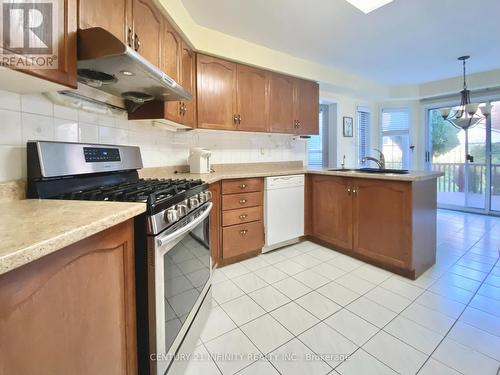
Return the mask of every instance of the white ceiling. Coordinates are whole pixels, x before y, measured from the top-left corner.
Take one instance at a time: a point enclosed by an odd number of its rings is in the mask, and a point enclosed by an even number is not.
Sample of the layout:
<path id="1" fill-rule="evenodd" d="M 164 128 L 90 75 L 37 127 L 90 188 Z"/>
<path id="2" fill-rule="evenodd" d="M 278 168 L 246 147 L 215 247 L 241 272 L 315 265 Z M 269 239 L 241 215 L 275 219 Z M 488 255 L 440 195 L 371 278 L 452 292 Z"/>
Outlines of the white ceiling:
<path id="1" fill-rule="evenodd" d="M 203 26 L 305 59 L 342 69 L 365 78 L 392 85 L 417 84 L 461 75 L 461 67 L 455 58 L 467 54 L 471 55 L 468 71 L 472 73 L 500 69 L 500 0 L 397 0 L 366 15 L 343 0 L 182 0 L 195 22 Z"/>

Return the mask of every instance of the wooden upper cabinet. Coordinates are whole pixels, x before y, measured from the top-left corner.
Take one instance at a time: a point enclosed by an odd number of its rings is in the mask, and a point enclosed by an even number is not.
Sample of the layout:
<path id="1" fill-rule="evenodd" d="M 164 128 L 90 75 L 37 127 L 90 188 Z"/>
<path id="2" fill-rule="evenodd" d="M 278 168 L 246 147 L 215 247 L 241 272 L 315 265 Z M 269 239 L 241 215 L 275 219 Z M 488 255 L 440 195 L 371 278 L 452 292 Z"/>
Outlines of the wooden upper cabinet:
<path id="1" fill-rule="evenodd" d="M 294 100 L 295 78 L 277 73 L 271 73 L 270 96 L 270 127 L 272 132 L 283 133 L 294 133 Z"/>
<path id="2" fill-rule="evenodd" d="M 198 118 L 198 127 L 208 129 L 213 129 L 236 130 L 234 117 L 236 113 L 236 86 L 237 64 L 216 58 L 199 54 L 197 57 L 197 96 Z"/>
<path id="3" fill-rule="evenodd" d="M 108 0 L 104 1 L 100 0 L 79 0 L 79 20 L 78 27 L 81 29 L 96 27 L 100 27 L 112 33 L 112 34 L 123 42 L 128 44 L 129 33 L 127 30 L 130 26 L 130 34 L 132 33 L 131 16 L 129 2 L 125 0 Z"/>
<path id="4" fill-rule="evenodd" d="M 162 35 L 162 46 L 161 67 L 162 71 L 178 82 L 180 81 L 181 71 L 180 61 L 181 45 L 181 38 L 171 25 L 167 22 L 164 22 L 164 31 Z M 181 111 L 180 102 L 177 101 L 173 102 L 165 102 L 165 117 L 172 121 L 180 123 L 182 114 Z"/>
<path id="5" fill-rule="evenodd" d="M 151 63 L 159 67 L 161 59 L 161 38 L 163 30 L 163 18 L 160 12 L 150 0 L 132 0 L 132 9 L 134 32 L 134 42 L 135 50 Z"/>
<path id="6" fill-rule="evenodd" d="M 180 59 L 181 71 L 180 82 L 183 88 L 192 94 L 193 98 L 191 101 L 184 101 L 179 104 L 183 105 L 181 123 L 191 127 L 196 127 L 196 57 L 194 52 L 183 40 L 181 43 Z"/>
<path id="7" fill-rule="evenodd" d="M 410 267 L 412 229 L 411 222 L 412 208 L 411 183 L 381 180 L 355 179 L 353 183 L 355 191 L 354 208 L 354 252 L 366 257 L 401 268 L 406 268 Z"/>
<path id="8" fill-rule="evenodd" d="M 257 131 L 264 132 L 269 130 L 269 109 L 270 99 L 269 95 L 270 85 L 270 73 L 264 70 L 238 64 L 237 69 L 237 99 L 238 129 L 246 131 Z"/>
<path id="9" fill-rule="evenodd" d="M 49 69 L 37 69 L 21 70 L 21 71 L 30 75 L 46 80 L 67 86 L 73 88 L 77 88 L 77 0 L 60 0 L 55 3 L 59 6 L 58 17 L 56 21 L 58 24 L 58 33 L 57 37 L 58 47 L 57 51 L 52 51 L 53 55 L 57 53 L 57 68 Z"/>
<path id="10" fill-rule="evenodd" d="M 305 135 L 319 134 L 319 85 L 315 82 L 299 79 L 295 79 L 295 88 L 294 97 L 295 95 L 294 116 L 295 120 L 298 121 L 297 133 Z"/>
<path id="11" fill-rule="evenodd" d="M 161 67 L 162 71 L 178 82 L 180 81 L 180 59 L 179 59 L 181 48 L 181 39 L 177 32 L 174 29 L 168 22 L 164 22 L 164 31 L 162 35 L 162 44 Z"/>
<path id="12" fill-rule="evenodd" d="M 353 242 L 353 226 L 352 222 L 353 208 L 353 201 L 350 189 L 351 179 L 339 177 L 314 175 L 311 178 L 309 203 L 310 201 L 310 229 L 314 237 L 333 245 L 345 249 L 351 249 Z"/>

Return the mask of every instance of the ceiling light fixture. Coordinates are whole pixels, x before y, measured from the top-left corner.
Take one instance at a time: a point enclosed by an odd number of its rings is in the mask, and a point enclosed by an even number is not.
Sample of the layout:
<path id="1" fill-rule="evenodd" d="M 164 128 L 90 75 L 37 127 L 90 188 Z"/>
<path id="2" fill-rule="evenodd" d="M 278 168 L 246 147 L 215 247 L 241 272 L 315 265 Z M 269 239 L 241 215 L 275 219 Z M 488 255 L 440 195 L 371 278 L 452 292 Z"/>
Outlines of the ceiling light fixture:
<path id="1" fill-rule="evenodd" d="M 359 9 L 366 14 L 367 14 L 387 4 L 392 2 L 394 0 L 345 0 L 348 2 L 352 5 Z"/>
<path id="2" fill-rule="evenodd" d="M 457 59 L 463 63 L 463 89 L 460 93 L 461 97 L 461 102 L 460 106 L 452 108 L 444 108 L 440 110 L 442 117 L 457 128 L 467 131 L 469 128 L 479 124 L 482 120 L 487 118 L 491 113 L 492 105 L 489 103 L 480 107 L 478 103 L 471 103 L 470 96 L 470 90 L 468 90 L 466 80 L 466 62 L 471 56 L 462 56 Z"/>

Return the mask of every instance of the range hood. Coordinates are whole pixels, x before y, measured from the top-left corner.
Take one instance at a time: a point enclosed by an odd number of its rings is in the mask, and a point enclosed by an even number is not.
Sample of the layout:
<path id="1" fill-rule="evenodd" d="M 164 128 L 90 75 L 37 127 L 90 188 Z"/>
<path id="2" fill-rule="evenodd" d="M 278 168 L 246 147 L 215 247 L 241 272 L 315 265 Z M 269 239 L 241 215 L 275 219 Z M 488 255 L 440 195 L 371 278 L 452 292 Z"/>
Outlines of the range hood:
<path id="1" fill-rule="evenodd" d="M 104 104 L 112 108 L 122 109 L 132 113 L 143 104 L 152 100 L 163 101 L 191 100 L 193 96 L 174 80 L 131 48 L 103 28 L 96 27 L 78 31 L 78 72 L 79 88 L 75 90 L 67 90 L 59 93 L 78 100 L 84 100 L 96 103 Z"/>

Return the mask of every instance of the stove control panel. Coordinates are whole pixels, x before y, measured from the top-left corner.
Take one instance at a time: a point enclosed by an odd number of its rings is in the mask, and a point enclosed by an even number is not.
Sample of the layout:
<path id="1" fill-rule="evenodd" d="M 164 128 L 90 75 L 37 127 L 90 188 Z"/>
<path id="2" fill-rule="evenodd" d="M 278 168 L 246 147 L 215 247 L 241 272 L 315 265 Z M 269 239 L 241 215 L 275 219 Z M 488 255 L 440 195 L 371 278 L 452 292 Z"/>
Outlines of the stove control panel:
<path id="1" fill-rule="evenodd" d="M 111 148 L 89 147 L 83 147 L 84 154 L 86 162 L 117 162 L 121 161 L 120 157 L 120 153 L 118 148 Z"/>

